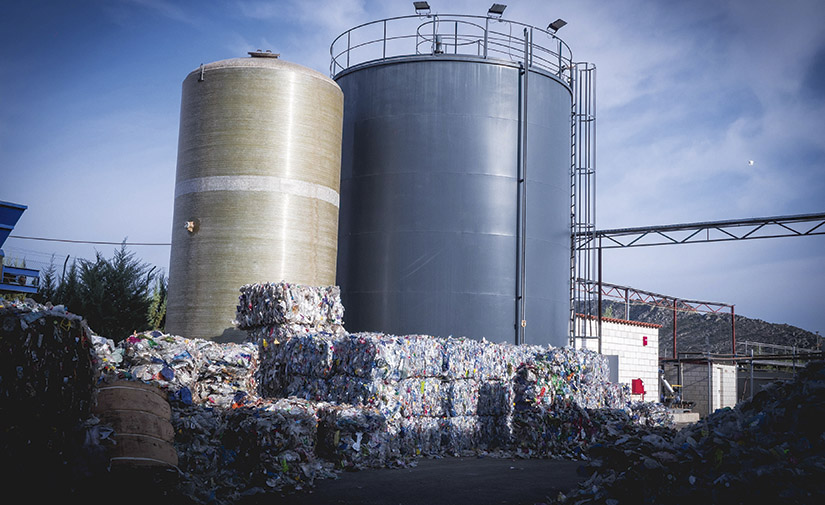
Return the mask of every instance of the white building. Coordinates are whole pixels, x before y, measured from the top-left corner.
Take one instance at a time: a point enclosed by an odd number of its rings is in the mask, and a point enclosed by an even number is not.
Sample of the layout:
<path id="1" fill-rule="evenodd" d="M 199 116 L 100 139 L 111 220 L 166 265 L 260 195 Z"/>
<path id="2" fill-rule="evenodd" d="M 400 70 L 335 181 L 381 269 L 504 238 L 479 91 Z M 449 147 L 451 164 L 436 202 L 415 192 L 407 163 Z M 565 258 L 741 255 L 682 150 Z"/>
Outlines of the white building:
<path id="1" fill-rule="evenodd" d="M 641 379 L 645 395 L 637 394 L 631 395 L 632 400 L 660 402 L 659 355 L 659 332 L 661 325 L 610 318 L 602 318 L 602 330 L 601 353 L 608 357 L 612 381 L 626 384 L 632 389 L 634 380 Z M 735 407 L 737 400 L 737 376 L 736 365 L 724 363 L 710 363 L 710 370 L 707 360 L 685 360 L 680 363 L 667 363 L 663 367 L 668 384 L 681 386 L 682 400 L 694 403 L 692 411 L 704 416 L 720 408 Z M 581 325 L 587 325 L 586 335 L 598 335 L 598 322 L 595 317 L 578 315 L 576 321 L 580 335 L 586 330 Z M 576 347 L 599 351 L 599 340 L 594 338 L 583 339 L 577 338 Z"/>
<path id="2" fill-rule="evenodd" d="M 671 384 L 682 385 L 682 399 L 694 403 L 691 410 L 698 413 L 703 417 L 717 409 L 736 406 L 737 400 L 737 373 L 735 364 L 709 362 L 705 360 L 686 360 L 679 363 L 667 363 L 664 367 L 666 380 Z"/>
<path id="3" fill-rule="evenodd" d="M 632 390 L 633 380 L 642 379 L 644 394 L 635 394 L 630 397 L 635 401 L 641 400 L 655 402 L 659 402 L 659 330 L 662 325 L 611 318 L 602 318 L 602 330 L 601 353 L 609 358 L 612 381 L 627 384 Z M 598 320 L 592 316 L 586 318 L 582 315 L 577 315 L 578 334 L 584 334 L 582 325 L 587 325 L 586 335 L 598 335 Z M 599 351 L 599 343 L 597 339 L 576 339 L 576 347 Z"/>

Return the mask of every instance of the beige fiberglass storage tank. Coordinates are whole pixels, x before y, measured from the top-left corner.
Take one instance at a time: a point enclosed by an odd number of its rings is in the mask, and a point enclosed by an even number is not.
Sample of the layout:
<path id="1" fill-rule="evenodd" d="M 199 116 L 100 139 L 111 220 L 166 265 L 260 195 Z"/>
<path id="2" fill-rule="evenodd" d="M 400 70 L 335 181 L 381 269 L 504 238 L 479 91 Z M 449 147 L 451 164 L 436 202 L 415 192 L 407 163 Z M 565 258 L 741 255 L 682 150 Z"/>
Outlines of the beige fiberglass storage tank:
<path id="1" fill-rule="evenodd" d="M 236 58 L 207 64 L 190 73 L 183 82 L 170 264 L 166 331 L 180 336 L 236 342 L 246 336 L 233 327 L 240 286 L 250 283 L 283 281 L 313 285 L 335 284 L 343 104 L 343 95 L 337 83 L 318 72 L 280 59 L 273 52 L 252 52 L 249 58 Z"/>

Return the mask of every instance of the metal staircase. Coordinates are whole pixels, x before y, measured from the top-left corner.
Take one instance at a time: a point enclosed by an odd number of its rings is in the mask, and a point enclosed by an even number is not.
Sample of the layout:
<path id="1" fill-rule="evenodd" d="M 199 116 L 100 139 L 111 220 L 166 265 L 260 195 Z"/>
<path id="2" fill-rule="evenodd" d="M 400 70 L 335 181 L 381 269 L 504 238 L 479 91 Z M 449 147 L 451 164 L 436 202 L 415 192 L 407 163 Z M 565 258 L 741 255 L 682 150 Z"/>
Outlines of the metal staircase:
<path id="1" fill-rule="evenodd" d="M 597 309 L 592 291 L 585 288 L 588 284 L 579 281 L 594 279 L 594 249 L 587 246 L 595 230 L 595 119 L 595 89 L 596 67 L 590 63 L 575 63 L 571 73 L 571 84 L 574 100 L 572 108 L 571 135 L 571 232 L 570 265 L 570 344 L 575 347 L 577 339 L 599 338 L 599 349 L 601 345 L 600 335 L 591 335 L 586 324 L 576 325 L 576 314 L 579 310 L 587 314 L 595 314 Z"/>

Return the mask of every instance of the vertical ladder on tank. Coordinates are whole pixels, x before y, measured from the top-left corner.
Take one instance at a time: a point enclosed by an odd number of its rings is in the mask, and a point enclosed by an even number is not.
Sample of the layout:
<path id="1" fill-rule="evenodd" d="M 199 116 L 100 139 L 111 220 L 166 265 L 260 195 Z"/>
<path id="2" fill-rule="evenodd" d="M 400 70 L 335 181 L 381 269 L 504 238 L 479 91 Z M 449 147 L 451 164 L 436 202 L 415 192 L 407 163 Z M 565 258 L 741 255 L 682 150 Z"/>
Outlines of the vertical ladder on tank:
<path id="1" fill-rule="evenodd" d="M 595 298 L 593 277 L 595 244 L 593 234 L 595 230 L 595 88 L 596 67 L 590 63 L 575 63 L 571 72 L 571 83 L 574 99 L 572 109 L 571 134 L 571 195 L 570 310 L 571 346 L 575 347 L 578 338 L 585 346 L 589 339 L 598 339 L 598 351 L 601 352 L 601 340 L 600 329 L 594 329 L 588 316 L 596 316 Z M 576 325 L 576 312 L 580 312 L 586 316 Z"/>

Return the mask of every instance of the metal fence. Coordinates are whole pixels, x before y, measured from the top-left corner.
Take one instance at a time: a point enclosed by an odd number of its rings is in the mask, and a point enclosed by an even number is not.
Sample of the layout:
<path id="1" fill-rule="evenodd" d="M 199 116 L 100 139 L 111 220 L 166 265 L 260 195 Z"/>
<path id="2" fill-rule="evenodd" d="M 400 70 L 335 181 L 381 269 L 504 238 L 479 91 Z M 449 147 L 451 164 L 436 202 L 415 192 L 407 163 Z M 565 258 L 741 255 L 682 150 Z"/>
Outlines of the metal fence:
<path id="1" fill-rule="evenodd" d="M 529 67 L 557 75 L 567 82 L 571 81 L 574 66 L 569 46 L 552 32 L 519 22 L 484 16 L 440 14 L 422 16 L 414 15 L 389 18 L 370 22 L 354 27 L 338 36 L 330 46 L 330 75 L 334 76 L 343 71 L 363 63 L 390 59 L 396 57 L 420 55 L 455 55 L 499 59 L 515 62 L 527 61 Z"/>

